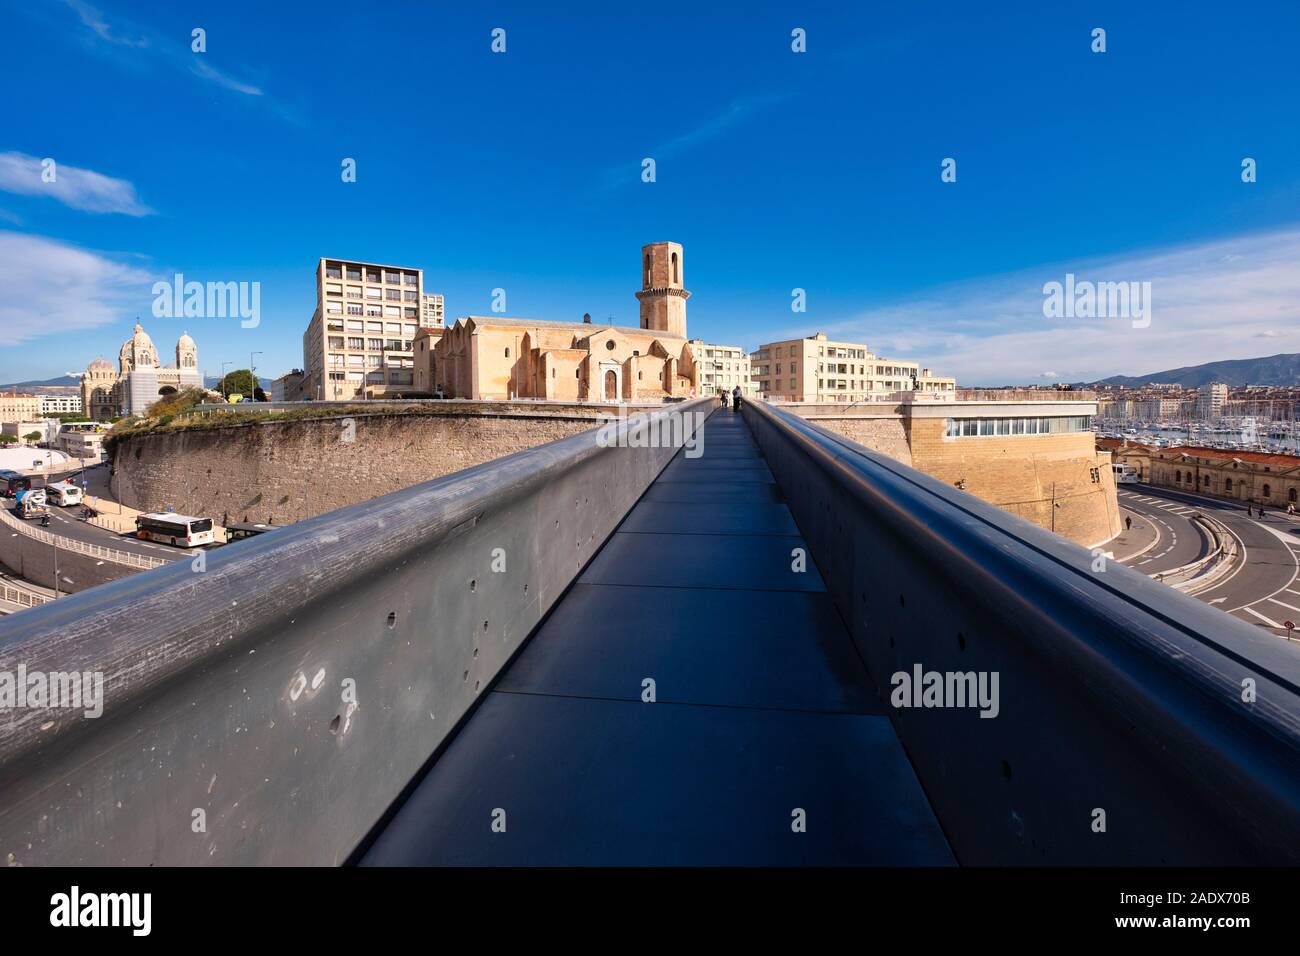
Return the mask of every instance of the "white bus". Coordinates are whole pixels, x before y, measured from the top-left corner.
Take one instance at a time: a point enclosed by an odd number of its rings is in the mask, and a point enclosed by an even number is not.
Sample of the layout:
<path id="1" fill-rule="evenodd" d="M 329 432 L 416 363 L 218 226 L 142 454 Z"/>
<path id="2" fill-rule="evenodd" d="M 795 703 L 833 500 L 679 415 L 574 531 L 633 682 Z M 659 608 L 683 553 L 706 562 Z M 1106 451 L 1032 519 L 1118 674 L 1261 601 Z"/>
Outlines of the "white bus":
<path id="1" fill-rule="evenodd" d="M 83 493 L 81 488 L 70 482 L 65 481 L 45 485 L 45 490 L 49 504 L 62 507 L 66 507 L 81 504 L 83 500 Z"/>
<path id="2" fill-rule="evenodd" d="M 1125 463 L 1123 464 L 1117 463 L 1112 466 L 1116 483 L 1118 484 L 1137 483 L 1141 480 L 1137 467 L 1133 465 Z"/>
<path id="3" fill-rule="evenodd" d="M 180 547 L 190 547 L 215 543 L 212 518 L 193 517 L 169 512 L 163 513 L 142 514 L 136 518 L 136 537 L 145 540 L 160 542 Z"/>

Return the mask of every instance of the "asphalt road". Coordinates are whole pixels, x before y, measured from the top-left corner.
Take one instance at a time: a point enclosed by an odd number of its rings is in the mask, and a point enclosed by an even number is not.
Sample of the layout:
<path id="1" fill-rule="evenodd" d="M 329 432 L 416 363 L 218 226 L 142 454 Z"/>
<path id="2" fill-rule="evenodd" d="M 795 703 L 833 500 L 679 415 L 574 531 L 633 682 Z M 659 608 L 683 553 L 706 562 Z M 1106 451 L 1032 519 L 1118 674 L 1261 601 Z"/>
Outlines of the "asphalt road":
<path id="1" fill-rule="evenodd" d="M 1217 584 L 1195 595 L 1198 599 L 1215 606 L 1249 623 L 1284 633 L 1282 625 L 1287 620 L 1300 624 L 1300 517 L 1290 517 L 1280 511 L 1266 511 L 1266 518 L 1248 517 L 1244 505 L 1146 485 L 1123 485 L 1119 490 L 1121 507 L 1138 510 L 1175 528 L 1189 523 L 1190 514 L 1199 510 L 1221 523 L 1237 538 L 1241 558 L 1236 568 Z M 1129 565 L 1148 574 L 1164 569 L 1153 561 L 1149 566 L 1136 563 Z M 1158 553 L 1162 546 L 1157 546 L 1150 554 Z"/>
<path id="2" fill-rule="evenodd" d="M 141 541 L 130 535 L 125 535 L 87 523 L 79 517 L 82 506 L 78 505 L 63 508 L 52 505 L 48 508 L 52 517 L 48 531 L 76 540 L 129 553 L 167 560 L 179 560 L 193 555 L 188 552 L 198 549 L 183 549 Z M 107 465 L 87 469 L 85 475 L 91 494 L 103 494 L 107 480 Z M 80 485 L 81 471 L 77 469 L 66 473 L 50 474 L 50 483 L 68 479 Z M 29 519 L 34 527 L 40 527 L 38 519 Z M 42 483 L 38 478 L 33 487 L 41 487 Z"/>
<path id="3" fill-rule="evenodd" d="M 1118 501 L 1122 511 L 1131 512 L 1135 523 L 1145 521 L 1155 529 L 1158 537 L 1154 547 L 1123 563 L 1148 575 L 1171 570 L 1194 562 L 1208 552 L 1207 541 L 1191 519 L 1197 509 L 1187 505 L 1152 496 L 1137 486 L 1125 485 L 1117 489 Z"/>

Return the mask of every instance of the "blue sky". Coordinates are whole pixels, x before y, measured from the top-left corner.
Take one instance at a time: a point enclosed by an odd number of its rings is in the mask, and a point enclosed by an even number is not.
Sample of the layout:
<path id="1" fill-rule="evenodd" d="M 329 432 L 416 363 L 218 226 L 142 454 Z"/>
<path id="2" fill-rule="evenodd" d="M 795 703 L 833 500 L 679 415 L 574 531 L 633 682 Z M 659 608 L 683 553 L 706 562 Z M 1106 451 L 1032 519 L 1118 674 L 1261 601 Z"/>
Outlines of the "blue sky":
<path id="1" fill-rule="evenodd" d="M 1082 379 L 1300 349 L 1300 73 L 1294 53 L 1300 10 L 1294 3 L 721 3 L 636 5 L 637 13 L 609 13 L 616 5 L 565 3 L 139 3 L 45 0 L 7 3 L 0 52 L 7 89 L 0 162 L 0 382 L 49 377 L 115 354 L 138 313 L 163 353 L 188 329 L 208 372 L 260 350 L 259 371 L 275 375 L 301 364 L 301 335 L 314 307 L 313 270 L 322 254 L 423 267 L 428 289 L 446 294 L 448 317 L 490 311 L 492 288 L 505 288 L 509 315 L 636 324 L 639 246 L 660 239 L 684 243 L 691 335 L 745 346 L 822 329 L 893 357 L 917 359 L 968 384 Z M 1041 286 L 1070 272 L 1096 280 L 1152 281 L 1153 323 L 1140 330 L 1124 319 L 1045 319 Z M 178 272 L 198 281 L 259 281 L 262 323 L 252 330 L 229 318 L 154 319 L 151 285 Z M 58 162 L 58 185 L 38 181 L 41 158 Z M 1241 182 L 1242 158 L 1257 160 L 1258 182 Z M 357 182 L 341 182 L 342 158 L 357 159 Z M 657 182 L 640 182 L 642 158 L 656 159 Z M 957 182 L 941 183 L 940 162 L 957 159 Z M 1106 29 L 1106 53 L 1090 52 L 1092 28 Z M 807 30 L 807 53 L 791 52 L 793 28 Z M 806 289 L 807 312 L 790 311 L 792 289 Z M 490 32 L 506 29 L 506 53 L 492 54 Z M 206 30 L 207 52 L 191 52 L 192 28 Z"/>

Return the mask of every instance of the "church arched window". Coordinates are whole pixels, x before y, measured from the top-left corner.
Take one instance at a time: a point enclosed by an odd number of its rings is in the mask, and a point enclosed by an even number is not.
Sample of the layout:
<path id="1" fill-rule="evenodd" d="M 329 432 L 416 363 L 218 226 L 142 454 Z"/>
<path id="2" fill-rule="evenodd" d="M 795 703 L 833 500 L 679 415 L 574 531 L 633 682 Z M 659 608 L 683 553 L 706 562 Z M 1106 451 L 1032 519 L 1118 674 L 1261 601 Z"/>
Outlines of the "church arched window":
<path id="1" fill-rule="evenodd" d="M 678 256 L 675 251 L 672 255 L 672 280 L 675 285 L 680 282 L 678 270 Z"/>

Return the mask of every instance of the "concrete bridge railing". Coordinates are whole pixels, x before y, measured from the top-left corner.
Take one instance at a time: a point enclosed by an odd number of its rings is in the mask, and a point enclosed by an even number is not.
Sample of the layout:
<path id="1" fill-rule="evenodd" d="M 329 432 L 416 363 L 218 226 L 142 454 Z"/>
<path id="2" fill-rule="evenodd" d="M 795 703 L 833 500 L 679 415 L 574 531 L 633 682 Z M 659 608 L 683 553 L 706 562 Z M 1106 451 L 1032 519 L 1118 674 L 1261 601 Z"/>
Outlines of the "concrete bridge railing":
<path id="1" fill-rule="evenodd" d="M 164 559 L 150 557 L 93 544 L 53 533 L 32 525 L 30 521 L 17 517 L 8 508 L 0 508 L 0 521 L 13 531 L 53 547 L 140 569 L 149 569 L 162 566 L 167 563 Z"/>
<path id="2" fill-rule="evenodd" d="M 695 416 L 716 406 L 710 398 L 629 419 L 600 442 L 595 429 L 338 511 L 23 612 L 0 622 L 0 674 L 80 693 L 77 707 L 12 706 L 0 712 L 0 855 L 12 864 L 330 864 L 344 861 L 432 757 L 477 699 L 675 453 L 676 447 L 627 439 L 632 424 L 676 422 L 693 432 Z M 95 677 L 102 677 L 102 716 L 95 712 Z"/>
<path id="3" fill-rule="evenodd" d="M 743 411 L 858 649 L 890 707 L 891 718 L 958 860 L 968 864 L 1295 864 L 1300 861 L 1300 655 L 1276 638 L 1083 548 L 789 413 L 757 402 Z M 932 708 L 916 696 L 894 698 L 919 667 L 924 677 L 969 674 L 997 676 L 997 716 L 987 717 L 941 692 Z"/>

